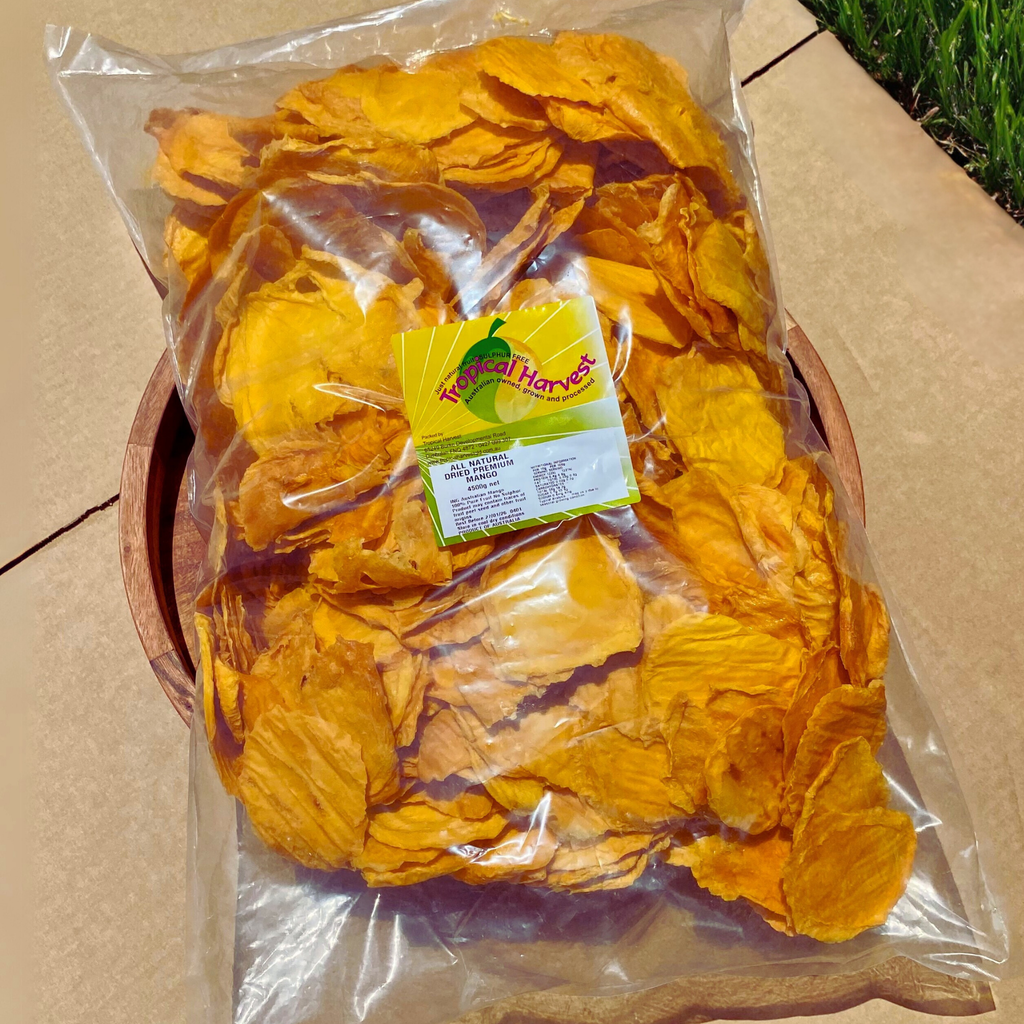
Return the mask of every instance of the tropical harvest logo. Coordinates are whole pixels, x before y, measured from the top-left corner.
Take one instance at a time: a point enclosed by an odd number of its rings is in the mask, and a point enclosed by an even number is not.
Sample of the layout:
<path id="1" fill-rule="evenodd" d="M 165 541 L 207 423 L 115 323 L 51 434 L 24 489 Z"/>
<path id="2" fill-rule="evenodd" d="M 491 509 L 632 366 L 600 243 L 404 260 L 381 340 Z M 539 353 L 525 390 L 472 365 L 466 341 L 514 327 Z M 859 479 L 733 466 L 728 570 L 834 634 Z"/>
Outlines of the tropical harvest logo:
<path id="1" fill-rule="evenodd" d="M 590 429 L 581 425 L 605 414 L 594 409 L 581 411 L 599 401 L 616 410 L 616 422 L 621 422 L 596 305 L 591 297 L 583 296 L 395 334 L 393 345 L 415 444 L 423 456 L 424 445 L 470 437 L 483 444 L 488 431 L 498 431 L 506 443 L 535 434 L 529 423 L 552 416 L 558 420 L 536 428 L 537 441 L 547 434 Z"/>
<path id="2" fill-rule="evenodd" d="M 588 378 L 596 360 L 587 353 L 581 354 L 578 366 L 561 379 L 544 377 L 542 360 L 525 342 L 498 331 L 505 327 L 507 321 L 495 316 L 486 337 L 471 345 L 457 366 L 442 383 L 437 394 L 438 400 L 462 404 L 480 419 L 495 423 L 510 423 L 518 421 L 531 412 L 539 400 L 577 395 L 588 386 Z"/>

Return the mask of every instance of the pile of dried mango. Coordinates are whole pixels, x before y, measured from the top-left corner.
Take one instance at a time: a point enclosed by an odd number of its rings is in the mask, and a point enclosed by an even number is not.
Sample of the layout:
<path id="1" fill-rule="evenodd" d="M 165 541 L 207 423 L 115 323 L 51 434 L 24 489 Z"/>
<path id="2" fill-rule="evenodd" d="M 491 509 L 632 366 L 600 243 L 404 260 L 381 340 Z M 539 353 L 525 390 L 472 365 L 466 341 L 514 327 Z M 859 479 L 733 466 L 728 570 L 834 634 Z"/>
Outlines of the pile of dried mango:
<path id="1" fill-rule="evenodd" d="M 699 885 L 725 900 L 744 899 L 776 930 L 839 942 L 882 922 L 907 886 L 916 835 L 907 815 L 887 808 L 888 787 L 874 756 L 886 731 L 884 684 L 890 623 L 879 591 L 861 579 L 829 482 L 814 457 L 790 440 L 793 411 L 773 334 L 772 284 L 756 225 L 713 121 L 694 103 L 679 65 L 622 36 L 562 33 L 549 42 L 502 37 L 409 65 L 352 66 L 291 89 L 268 115 L 246 119 L 194 109 L 153 111 L 147 128 L 160 144 L 153 179 L 173 201 L 165 232 L 179 365 L 199 422 L 197 461 L 212 514 L 208 585 L 197 601 L 206 733 L 220 776 L 269 847 L 313 869 L 358 869 L 371 886 L 408 884 L 447 874 L 471 884 L 504 881 L 577 892 L 630 885 L 654 858 L 688 868 Z M 432 535 L 390 340 L 398 332 L 580 295 L 596 299 L 642 500 L 625 508 L 440 549 Z"/>

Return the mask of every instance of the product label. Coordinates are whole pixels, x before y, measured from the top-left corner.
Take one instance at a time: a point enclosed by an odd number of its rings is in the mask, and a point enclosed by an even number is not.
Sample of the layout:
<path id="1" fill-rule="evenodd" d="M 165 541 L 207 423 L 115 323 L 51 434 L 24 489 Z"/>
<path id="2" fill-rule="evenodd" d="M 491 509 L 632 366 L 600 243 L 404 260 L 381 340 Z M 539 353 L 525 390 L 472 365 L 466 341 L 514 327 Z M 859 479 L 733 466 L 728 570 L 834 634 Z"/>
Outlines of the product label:
<path id="1" fill-rule="evenodd" d="M 596 309 L 593 299 L 584 297 L 396 335 L 392 339 L 435 535 L 442 546 L 633 503 L 640 500 Z"/>

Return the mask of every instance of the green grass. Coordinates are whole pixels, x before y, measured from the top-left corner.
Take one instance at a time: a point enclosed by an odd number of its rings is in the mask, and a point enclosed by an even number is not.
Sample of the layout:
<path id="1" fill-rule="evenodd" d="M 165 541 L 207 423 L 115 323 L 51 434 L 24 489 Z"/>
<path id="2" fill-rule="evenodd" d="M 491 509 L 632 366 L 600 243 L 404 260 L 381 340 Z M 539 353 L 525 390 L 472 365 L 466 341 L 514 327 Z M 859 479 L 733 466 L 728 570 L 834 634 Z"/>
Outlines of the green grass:
<path id="1" fill-rule="evenodd" d="M 820 22 L 836 34 L 846 48 L 1005 209 L 1024 225 L 1024 0 L 804 0 Z"/>

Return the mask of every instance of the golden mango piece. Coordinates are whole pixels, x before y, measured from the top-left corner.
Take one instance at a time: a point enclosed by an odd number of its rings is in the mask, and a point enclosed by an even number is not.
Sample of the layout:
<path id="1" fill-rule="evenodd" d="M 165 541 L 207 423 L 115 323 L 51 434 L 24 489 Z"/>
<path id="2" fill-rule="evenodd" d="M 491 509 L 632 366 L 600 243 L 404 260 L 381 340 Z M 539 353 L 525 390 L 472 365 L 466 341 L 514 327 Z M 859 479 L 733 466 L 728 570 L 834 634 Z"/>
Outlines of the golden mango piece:
<path id="1" fill-rule="evenodd" d="M 875 758 L 869 742 L 862 735 L 840 743 L 834 750 L 828 762 L 808 789 L 805 798 L 803 813 L 794 830 L 795 839 L 813 815 L 823 812 L 845 813 L 886 806 L 889 798 L 889 788 L 880 765 Z"/>
<path id="2" fill-rule="evenodd" d="M 887 730 L 885 691 L 881 682 L 877 681 L 866 687 L 844 685 L 830 691 L 817 702 L 798 744 L 792 766 L 787 775 L 783 807 L 783 823 L 791 827 L 800 819 L 807 789 L 825 766 L 837 746 L 844 741 L 861 736 L 867 741 L 873 754 L 880 746 Z"/>
<path id="3" fill-rule="evenodd" d="M 379 811 L 370 818 L 369 830 L 372 837 L 395 848 L 414 850 L 434 849 L 440 851 L 462 844 L 468 844 L 478 840 L 493 839 L 505 829 L 508 820 L 496 809 L 484 818 L 465 818 L 457 816 L 458 807 L 449 807 L 450 813 L 427 797 L 416 801 L 405 801 L 395 809 Z"/>
<path id="4" fill-rule="evenodd" d="M 421 324 L 413 302 L 423 285 L 417 280 L 403 290 L 386 278 L 343 259 L 309 252 L 289 273 L 248 296 L 240 309 L 238 323 L 228 332 L 224 387 L 240 430 L 259 455 L 270 451 L 276 438 L 313 428 L 352 408 L 352 399 L 365 391 L 395 396 L 400 389 L 389 340 L 393 334 Z"/>
<path id="5" fill-rule="evenodd" d="M 794 839 L 792 854 L 783 872 L 783 890 L 797 932 L 827 943 L 845 941 L 866 930 L 883 923 L 904 891 L 911 873 L 916 846 L 916 834 L 909 816 L 899 812 L 877 807 L 853 812 L 825 811 L 812 815 Z"/>
<path id="6" fill-rule="evenodd" d="M 757 484 L 773 487 L 780 482 L 786 459 L 783 429 L 755 372 L 745 362 L 730 354 L 705 355 L 693 350 L 672 360 L 662 369 L 656 389 L 659 404 L 665 414 L 665 431 L 688 468 L 701 468 L 713 471 L 730 485 Z"/>
<path id="7" fill-rule="evenodd" d="M 742 898 L 769 915 L 782 921 L 784 931 L 790 915 L 783 892 L 783 872 L 791 853 L 793 843 L 782 830 L 774 830 L 757 837 L 747 838 L 731 835 L 711 834 L 672 846 L 664 856 L 669 863 L 688 867 L 698 885 L 724 900 L 731 901 Z"/>
<path id="8" fill-rule="evenodd" d="M 347 865 L 362 849 L 366 826 L 366 798 L 367 776 L 358 744 L 335 723 L 298 711 L 275 707 L 263 714 L 247 737 L 238 789 L 255 831 L 271 848 L 307 866 L 331 871 Z"/>
<path id="9" fill-rule="evenodd" d="M 704 769 L 708 808 L 715 817 L 726 825 L 750 834 L 765 833 L 780 822 L 783 785 L 783 720 L 786 712 L 781 707 L 768 705 L 755 708 L 742 715 L 719 740 L 708 756 Z"/>
<path id="10" fill-rule="evenodd" d="M 483 606 L 490 629 L 482 641 L 495 660 L 498 673 L 507 680 L 525 682 L 535 679 L 551 682 L 567 678 L 579 665 L 601 665 L 615 652 L 636 650 L 642 635 L 642 603 L 639 588 L 614 539 L 600 534 L 585 520 L 579 520 L 568 530 L 546 534 L 518 549 L 513 559 L 495 570 L 485 570 Z"/>

